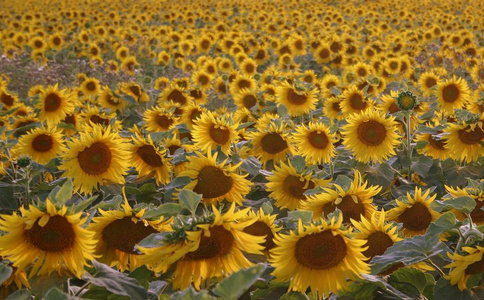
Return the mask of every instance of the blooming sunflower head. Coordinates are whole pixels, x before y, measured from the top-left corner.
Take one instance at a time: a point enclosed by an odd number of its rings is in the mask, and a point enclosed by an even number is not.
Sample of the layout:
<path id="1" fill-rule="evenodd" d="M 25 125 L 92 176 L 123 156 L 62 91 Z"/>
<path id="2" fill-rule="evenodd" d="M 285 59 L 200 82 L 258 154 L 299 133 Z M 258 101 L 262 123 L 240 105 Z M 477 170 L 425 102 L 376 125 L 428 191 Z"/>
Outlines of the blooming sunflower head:
<path id="1" fill-rule="evenodd" d="M 431 203 L 435 200 L 436 194 L 429 197 L 430 190 L 427 190 L 424 194 L 420 188 L 416 187 L 413 195 L 407 192 L 407 202 L 396 200 L 398 206 L 388 211 L 387 220 L 394 221 L 402 224 L 403 228 L 402 231 L 406 237 L 424 234 L 431 223 L 435 221 L 440 215 L 439 213 L 430 208 Z"/>
<path id="2" fill-rule="evenodd" d="M 94 233 L 94 239 L 97 240 L 95 253 L 99 256 L 98 260 L 111 266 L 116 266 L 120 271 L 129 270 L 133 270 L 142 265 L 139 259 L 139 252 L 136 251 L 135 246 L 142 240 L 151 234 L 160 232 L 171 231 L 171 219 L 166 220 L 162 218 L 155 220 L 149 220 L 143 219 L 145 209 L 134 212 L 127 200 L 123 190 L 125 201 L 120 210 L 112 210 L 106 211 L 99 209 L 101 216 L 93 218 L 93 222 L 89 226 L 89 230 Z"/>
<path id="3" fill-rule="evenodd" d="M 299 116 L 304 114 L 308 114 L 310 111 L 315 109 L 318 99 L 316 96 L 316 90 L 314 89 L 310 90 L 302 84 L 291 84 L 286 81 L 284 81 L 280 86 L 276 87 L 276 98 L 278 102 L 286 107 L 290 116 Z M 308 86 L 307 84 L 304 85 Z"/>
<path id="4" fill-rule="evenodd" d="M 370 109 L 360 114 L 352 114 L 348 119 L 348 124 L 344 125 L 342 129 L 342 133 L 344 137 L 343 143 L 347 149 L 352 150 L 357 160 L 366 163 L 370 161 L 382 162 L 390 156 L 395 154 L 395 148 L 400 143 L 396 129 L 397 124 L 394 117 L 390 116 L 385 116 L 375 110 Z"/>
<path id="5" fill-rule="evenodd" d="M 195 156 L 188 157 L 189 163 L 185 166 L 186 169 L 179 174 L 181 177 L 185 176 L 189 177 L 193 180 L 184 187 L 202 195 L 202 201 L 214 204 L 226 200 L 230 202 L 234 202 L 241 205 L 244 200 L 244 197 L 250 190 L 251 183 L 244 176 L 240 175 L 235 172 L 240 165 L 228 165 L 226 160 L 220 163 L 217 162 L 217 152 L 213 156 L 209 151 L 206 156 L 200 153 Z"/>
<path id="6" fill-rule="evenodd" d="M 188 226 L 189 230 L 180 229 L 184 234 L 176 234 L 181 238 L 167 239 L 161 247 L 149 248 L 139 247 L 144 254 L 142 259 L 149 267 L 158 272 L 165 271 L 170 265 L 175 265 L 173 289 L 185 289 L 192 281 L 195 289 L 200 289 L 201 284 L 215 277 L 227 276 L 243 268 L 251 267 L 252 263 L 247 260 L 243 253 L 262 254 L 265 237 L 252 235 L 242 230 L 254 223 L 256 219 L 240 221 L 247 213 L 247 209 L 236 211 L 236 206 L 234 202 L 225 213 L 212 206 L 212 213 Z"/>
<path id="7" fill-rule="evenodd" d="M 467 282 L 470 276 L 480 274 L 484 271 L 484 262 L 483 257 L 484 251 L 484 247 L 478 246 L 473 247 L 462 247 L 462 254 L 456 253 L 448 253 L 448 256 L 452 259 L 451 263 L 445 266 L 447 268 L 452 268 L 449 274 L 444 277 L 450 281 L 452 285 L 457 284 L 461 291 L 467 289 Z"/>
<path id="8" fill-rule="evenodd" d="M 336 141 L 334 134 L 331 134 L 329 128 L 320 122 L 318 123 L 309 122 L 309 124 L 300 126 L 296 129 L 296 133 L 293 135 L 294 141 L 298 153 L 305 158 L 308 164 L 316 164 L 329 163 L 336 153 L 334 145 Z"/>
<path id="9" fill-rule="evenodd" d="M 40 275 L 47 275 L 55 271 L 60 272 L 67 271 L 80 278 L 88 261 L 95 258 L 93 254 L 95 241 L 91 232 L 81 226 L 86 222 L 86 218 L 81 218 L 81 213 L 69 213 L 66 206 L 57 209 L 51 201 L 47 199 L 46 203 L 43 207 L 31 205 L 27 208 L 21 207 L 20 211 L 21 215 L 16 214 L 0 216 L 0 229 L 6 233 L 0 237 L 1 248 L 0 255 L 13 262 L 13 266 L 20 270 L 25 270 L 30 266 L 29 276 Z"/>
<path id="10" fill-rule="evenodd" d="M 219 116 L 215 116 L 209 111 L 205 112 L 202 112 L 199 118 L 194 123 L 192 134 L 194 143 L 203 151 L 209 152 L 216 149 L 219 145 L 221 153 L 230 154 L 232 144 L 236 143 L 238 139 L 238 135 L 236 129 L 238 124 L 229 121 L 227 118 Z"/>
<path id="11" fill-rule="evenodd" d="M 56 125 L 62 120 L 69 114 L 73 112 L 74 108 L 70 94 L 67 93 L 66 90 L 59 90 L 57 83 L 55 86 L 49 86 L 41 91 L 40 95 L 40 100 L 38 106 L 40 110 L 39 117 L 41 121 L 46 121 L 48 125 Z"/>
<path id="12" fill-rule="evenodd" d="M 356 279 L 370 270 L 365 260 L 368 259 L 361 253 L 366 249 L 364 241 L 350 238 L 351 229 L 343 229 L 341 218 L 333 218 L 328 222 L 322 219 L 317 224 L 313 223 L 306 225 L 299 221 L 297 231 L 291 231 L 288 235 L 282 234 L 276 237 L 276 246 L 273 250 L 270 261 L 275 268 L 272 274 L 276 277 L 276 281 L 290 281 L 289 290 L 305 292 L 309 286 L 313 293 L 317 293 L 322 297 L 335 293 L 350 286 L 348 279 Z"/>

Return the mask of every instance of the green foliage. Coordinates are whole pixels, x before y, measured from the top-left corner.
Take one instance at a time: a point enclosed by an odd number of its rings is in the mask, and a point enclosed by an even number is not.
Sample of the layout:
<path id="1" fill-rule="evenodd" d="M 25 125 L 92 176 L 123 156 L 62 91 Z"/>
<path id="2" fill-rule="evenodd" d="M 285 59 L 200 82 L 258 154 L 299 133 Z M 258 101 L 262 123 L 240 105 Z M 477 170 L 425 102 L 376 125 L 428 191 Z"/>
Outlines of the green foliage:
<path id="1" fill-rule="evenodd" d="M 262 264 L 258 264 L 258 265 L 245 269 L 239 271 L 231 275 L 227 278 L 217 284 L 213 291 L 216 295 L 228 300 L 233 300 L 237 299 L 254 284 L 259 277 L 264 271 L 266 269 L 266 265 Z"/>

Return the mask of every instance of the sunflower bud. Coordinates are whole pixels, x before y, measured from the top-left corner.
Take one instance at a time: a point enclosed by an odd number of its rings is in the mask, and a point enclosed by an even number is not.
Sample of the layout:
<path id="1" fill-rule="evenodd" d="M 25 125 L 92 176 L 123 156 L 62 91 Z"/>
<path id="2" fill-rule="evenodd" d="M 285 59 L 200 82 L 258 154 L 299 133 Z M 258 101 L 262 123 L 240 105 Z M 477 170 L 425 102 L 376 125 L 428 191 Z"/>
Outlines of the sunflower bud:
<path id="1" fill-rule="evenodd" d="M 30 157 L 23 155 L 18 158 L 17 163 L 20 167 L 24 168 L 30 165 L 31 159 Z"/>
<path id="2" fill-rule="evenodd" d="M 404 91 L 399 94 L 397 98 L 397 104 L 400 109 L 404 111 L 409 111 L 414 109 L 418 104 L 417 98 L 416 97 L 412 92 L 408 91 Z"/>

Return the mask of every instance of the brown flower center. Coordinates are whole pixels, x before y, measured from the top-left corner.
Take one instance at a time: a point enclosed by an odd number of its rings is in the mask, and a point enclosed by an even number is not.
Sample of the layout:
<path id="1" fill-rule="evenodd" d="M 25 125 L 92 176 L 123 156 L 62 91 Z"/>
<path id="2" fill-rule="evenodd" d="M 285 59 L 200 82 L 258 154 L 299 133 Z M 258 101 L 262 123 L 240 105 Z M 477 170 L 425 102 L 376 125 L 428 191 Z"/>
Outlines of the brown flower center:
<path id="1" fill-rule="evenodd" d="M 263 151 L 264 151 L 271 154 L 276 154 L 281 152 L 288 148 L 288 145 L 286 141 L 282 138 L 280 134 L 276 133 L 267 133 L 261 140 L 261 144 Z"/>
<path id="2" fill-rule="evenodd" d="M 321 49 L 318 54 L 320 58 L 324 60 L 329 58 L 330 56 L 330 51 L 328 49 L 324 48 L 325 49 Z"/>
<path id="3" fill-rule="evenodd" d="M 212 140 L 216 142 L 217 144 L 224 145 L 229 141 L 230 133 L 231 132 L 227 129 L 219 127 L 215 127 L 215 126 L 216 125 L 212 124 L 209 130 L 209 134 Z"/>
<path id="4" fill-rule="evenodd" d="M 32 144 L 31 144 L 33 149 L 37 152 L 47 152 L 52 149 L 53 143 L 53 139 L 50 135 L 44 134 L 40 134 L 33 139 Z"/>
<path id="5" fill-rule="evenodd" d="M 331 268 L 341 263 L 347 255 L 347 247 L 343 238 L 339 235 L 334 236 L 331 230 L 325 230 L 325 231 L 308 235 L 301 238 L 297 241 L 295 249 L 295 257 L 299 264 L 303 265 L 305 267 L 312 269 L 322 270 Z"/>
<path id="6" fill-rule="evenodd" d="M 263 245 L 265 250 L 267 251 L 275 247 L 275 244 L 273 240 L 274 238 L 274 234 L 273 234 L 271 229 L 265 222 L 261 221 L 257 221 L 255 222 L 249 226 L 244 228 L 243 232 L 256 236 L 264 236 L 266 237 L 266 241 L 261 245 Z"/>
<path id="7" fill-rule="evenodd" d="M 86 84 L 86 89 L 92 92 L 96 90 L 96 84 L 93 82 L 91 81 Z"/>
<path id="8" fill-rule="evenodd" d="M 165 115 L 158 115 L 155 117 L 155 121 L 162 129 L 166 130 L 169 129 L 170 126 L 174 123 L 173 119 L 172 119 Z"/>
<path id="9" fill-rule="evenodd" d="M 367 242 L 364 247 L 368 246 L 369 248 L 363 252 L 363 255 L 367 257 L 369 262 L 374 256 L 382 255 L 390 247 L 395 243 L 393 241 L 388 234 L 380 231 L 376 231 L 371 234 L 367 237 Z"/>
<path id="10" fill-rule="evenodd" d="M 402 223 L 404 228 L 413 231 L 417 231 L 426 230 L 432 221 L 432 217 L 428 208 L 424 204 L 417 202 L 410 207 L 405 209 L 403 213 L 398 217 L 398 221 Z"/>
<path id="11" fill-rule="evenodd" d="M 468 126 L 467 127 L 458 131 L 458 135 L 460 140 L 465 144 L 470 145 L 478 144 L 484 137 L 484 132 L 481 128 L 477 126 L 472 130 L 470 128 L 472 127 Z"/>
<path id="12" fill-rule="evenodd" d="M 256 105 L 257 101 L 256 97 L 250 94 L 245 96 L 244 95 L 243 102 L 245 108 L 249 109 Z"/>
<path id="13" fill-rule="evenodd" d="M 384 125 L 377 121 L 370 120 L 360 124 L 357 129 L 357 134 L 360 141 L 365 144 L 369 146 L 377 146 L 381 144 L 385 140 L 386 136 L 386 129 Z"/>
<path id="14" fill-rule="evenodd" d="M 439 140 L 435 139 L 430 135 L 428 139 L 429 144 L 434 148 L 438 149 L 439 150 L 445 150 L 445 146 L 444 148 L 445 142 L 443 140 Z"/>
<path id="15" fill-rule="evenodd" d="M 232 177 L 226 175 L 222 169 L 212 166 L 204 166 L 200 171 L 197 178 L 198 182 L 193 190 L 195 193 L 202 194 L 203 198 L 215 198 L 223 196 L 227 194 L 231 190 L 233 185 L 233 181 Z"/>
<path id="16" fill-rule="evenodd" d="M 5 106 L 12 106 L 14 102 L 14 98 L 10 95 L 6 93 L 2 93 L 1 98 L 1 102 L 5 104 Z"/>
<path id="17" fill-rule="evenodd" d="M 308 98 L 307 96 L 298 93 L 291 88 L 287 92 L 287 100 L 292 104 L 298 105 L 302 105 L 307 102 Z"/>
<path id="18" fill-rule="evenodd" d="M 187 100 L 187 99 L 180 90 L 174 90 L 168 95 L 167 99 L 172 101 L 176 103 L 180 103 L 182 105 L 186 104 Z"/>
<path id="19" fill-rule="evenodd" d="M 210 237 L 206 237 L 203 232 L 198 249 L 196 251 L 187 253 L 184 259 L 193 260 L 202 260 L 216 258 L 220 258 L 230 253 L 234 242 L 234 238 L 232 233 L 224 228 L 224 227 L 220 225 L 210 228 Z"/>
<path id="20" fill-rule="evenodd" d="M 144 145 L 140 147 L 139 147 L 136 152 L 137 154 L 144 162 L 152 167 L 159 167 L 163 166 L 163 163 L 161 158 L 158 154 L 155 149 L 152 145 Z"/>
<path id="21" fill-rule="evenodd" d="M 237 86 L 240 88 L 238 89 L 249 88 L 251 87 L 251 83 L 248 80 L 242 79 L 237 82 Z"/>
<path id="22" fill-rule="evenodd" d="M 350 95 L 349 99 L 349 103 L 351 107 L 355 110 L 362 110 L 366 108 L 367 106 L 367 104 L 364 100 L 363 96 L 359 93 L 354 93 Z"/>
<path id="23" fill-rule="evenodd" d="M 60 252 L 72 249 L 75 243 L 75 239 L 76 235 L 71 224 L 66 218 L 58 215 L 50 217 L 48 222 L 43 228 L 38 224 L 39 218 L 31 228 L 25 231 L 25 234 L 30 243 L 40 250 L 48 252 Z"/>
<path id="24" fill-rule="evenodd" d="M 476 206 L 471 213 L 471 217 L 474 222 L 479 223 L 484 222 L 484 211 L 481 209 L 484 205 L 484 200 L 482 201 L 475 199 L 476 201 Z"/>
<path id="25" fill-rule="evenodd" d="M 357 221 L 361 221 L 361 215 L 365 213 L 365 205 L 358 200 L 358 198 L 356 202 L 351 195 L 347 195 L 342 198 L 342 200 L 339 204 L 335 205 L 334 201 L 324 205 L 323 210 L 324 215 L 326 216 L 329 214 L 334 212 L 337 207 L 342 212 L 343 216 L 343 223 L 350 223 L 350 219 L 353 219 Z"/>
<path id="26" fill-rule="evenodd" d="M 134 223 L 131 219 L 131 217 L 124 217 L 124 218 L 115 220 L 109 224 L 103 229 L 102 234 L 102 239 L 108 246 L 127 253 L 132 254 L 138 254 L 134 250 L 135 245 L 145 238 L 151 234 L 159 232 L 150 226 L 145 226 L 143 222 L 138 222 Z"/>
<path id="27" fill-rule="evenodd" d="M 92 115 L 89 120 L 95 124 L 103 125 L 104 126 L 108 126 L 110 123 L 109 119 L 103 118 L 97 115 Z"/>
<path id="28" fill-rule="evenodd" d="M 61 101 L 62 103 L 60 96 L 56 93 L 49 93 L 45 98 L 44 102 L 45 110 L 45 111 L 49 112 L 56 111 L 61 105 Z"/>
<path id="29" fill-rule="evenodd" d="M 78 154 L 78 161 L 80 166 L 83 171 L 90 175 L 98 175 L 103 173 L 108 170 L 111 163 L 112 158 L 112 154 L 110 148 L 101 142 L 97 142 L 86 148 Z"/>
<path id="30" fill-rule="evenodd" d="M 284 179 L 283 184 L 283 190 L 284 190 L 286 194 L 288 194 L 293 197 L 299 199 L 306 199 L 306 196 L 304 194 L 307 190 L 312 189 L 316 186 L 315 185 L 313 181 L 309 181 L 306 188 L 303 187 L 306 186 L 307 181 L 305 180 L 300 181 L 300 177 L 292 175 L 289 175 Z"/>
<path id="31" fill-rule="evenodd" d="M 329 144 L 329 140 L 327 136 L 324 132 L 313 131 L 308 134 L 308 140 L 310 144 L 314 147 L 318 149 L 326 149 Z"/>
<path id="32" fill-rule="evenodd" d="M 425 80 L 425 84 L 426 88 L 430 89 L 431 88 L 437 84 L 437 80 L 434 78 L 430 77 Z"/>
<path id="33" fill-rule="evenodd" d="M 484 272 L 484 260 L 482 259 L 479 261 L 477 261 L 469 265 L 465 270 L 465 274 L 468 275 L 472 275 L 479 274 L 483 272 Z"/>
<path id="34" fill-rule="evenodd" d="M 455 102 L 459 97 L 460 93 L 460 91 L 458 87 L 454 84 L 449 84 L 442 89 L 442 93 L 443 101 L 449 103 Z"/>

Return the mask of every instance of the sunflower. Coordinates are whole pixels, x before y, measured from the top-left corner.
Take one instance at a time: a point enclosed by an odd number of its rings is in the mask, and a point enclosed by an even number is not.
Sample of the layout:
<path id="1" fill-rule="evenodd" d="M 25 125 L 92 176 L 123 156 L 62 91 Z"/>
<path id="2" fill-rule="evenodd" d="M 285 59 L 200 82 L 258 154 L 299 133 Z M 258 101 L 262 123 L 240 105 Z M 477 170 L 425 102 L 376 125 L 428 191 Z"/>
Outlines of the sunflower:
<path id="1" fill-rule="evenodd" d="M 27 209 L 23 207 L 20 208 L 21 216 L 17 214 L 0 216 L 0 229 L 6 233 L 0 237 L 1 250 L 0 255 L 13 262 L 13 266 L 19 270 L 24 270 L 33 263 L 32 269 L 30 270 L 29 277 L 36 275 L 47 275 L 56 270 L 59 274 L 64 270 L 70 271 L 75 277 L 80 278 L 84 271 L 84 267 L 89 263 L 86 261 L 95 259 L 93 253 L 95 242 L 92 233 L 82 227 L 88 218 L 81 218 L 82 212 L 74 214 L 68 212 L 65 206 L 60 209 L 56 208 L 48 198 L 43 209 L 30 204 Z"/>
<path id="2" fill-rule="evenodd" d="M 420 87 L 422 91 L 424 96 L 428 97 L 432 95 L 434 92 L 434 87 L 440 86 L 441 82 L 441 81 L 438 75 L 433 72 L 426 72 L 422 74 L 421 74 L 418 81 Z"/>
<path id="3" fill-rule="evenodd" d="M 268 193 L 270 192 L 269 197 L 275 199 L 275 205 L 280 208 L 286 208 L 290 210 L 295 210 L 300 208 L 302 204 L 306 201 L 307 197 L 304 193 L 305 192 L 316 187 L 322 187 L 328 184 L 329 180 L 316 179 L 312 173 L 302 174 L 295 169 L 290 162 L 286 163 L 282 162 L 280 164 L 274 166 L 274 171 L 272 175 L 267 176 L 268 183 L 266 184 Z"/>
<path id="4" fill-rule="evenodd" d="M 396 127 L 397 123 L 394 117 L 390 116 L 385 116 L 375 110 L 370 109 L 360 114 L 353 114 L 349 116 L 347 124 L 342 127 L 342 133 L 344 137 L 343 143 L 347 149 L 352 150 L 357 160 L 367 164 L 370 160 L 378 162 L 382 162 L 390 156 L 395 155 L 395 148 L 400 143 L 398 134 L 396 132 Z"/>
<path id="5" fill-rule="evenodd" d="M 284 81 L 281 85 L 276 88 L 276 96 L 278 102 L 286 107 L 290 116 L 298 116 L 306 114 L 313 110 L 315 110 L 318 99 L 316 96 L 317 90 L 315 89 L 310 90 L 301 86 L 297 86 Z"/>
<path id="6" fill-rule="evenodd" d="M 340 97 L 341 99 L 340 106 L 342 111 L 345 116 L 348 116 L 353 113 L 360 113 L 368 109 L 370 109 L 374 106 L 372 101 L 365 99 L 365 95 L 364 95 L 363 91 L 359 90 L 356 85 L 352 85 L 342 93 Z"/>
<path id="7" fill-rule="evenodd" d="M 449 151 L 446 147 L 446 141 L 440 137 L 441 131 L 436 134 L 424 133 L 420 133 L 416 135 L 415 140 L 417 143 L 421 141 L 428 143 L 422 148 L 417 150 L 418 153 L 421 154 L 432 157 L 434 159 L 439 159 L 443 161 L 450 157 Z"/>
<path id="8" fill-rule="evenodd" d="M 470 276 L 473 275 L 482 274 L 484 271 L 484 263 L 483 259 L 484 247 L 478 246 L 473 247 L 462 247 L 463 252 L 465 252 L 465 256 L 457 253 L 448 253 L 449 258 L 451 258 L 452 262 L 444 267 L 452 269 L 448 275 L 444 276 L 448 281 L 449 279 L 452 285 L 457 284 L 460 291 L 467 289 L 467 282 Z"/>
<path id="9" fill-rule="evenodd" d="M 118 85 L 119 92 L 128 96 L 133 97 L 136 102 L 140 103 L 144 102 L 148 102 L 150 99 L 149 95 L 145 92 L 141 85 L 137 83 L 133 82 L 123 82 Z"/>
<path id="10" fill-rule="evenodd" d="M 341 120 L 345 117 L 343 113 L 342 114 L 341 105 L 340 107 L 341 100 L 337 97 L 332 97 L 328 99 L 326 99 L 323 103 L 323 115 L 333 121 L 336 120 Z"/>
<path id="11" fill-rule="evenodd" d="M 74 188 L 84 194 L 88 194 L 100 184 L 111 183 L 123 184 L 125 180 L 123 176 L 126 172 L 129 166 L 125 159 L 130 156 L 124 139 L 117 134 L 112 132 L 110 126 L 103 128 L 102 126 L 94 124 L 89 132 L 79 132 L 80 137 L 76 140 L 69 141 L 67 145 L 69 149 L 62 157 L 62 163 L 59 167 L 60 170 L 64 170 L 63 176 L 73 178 Z"/>
<path id="12" fill-rule="evenodd" d="M 445 185 L 445 189 L 450 195 L 444 196 L 443 200 L 446 200 L 454 198 L 463 197 L 469 197 L 475 200 L 476 204 L 475 208 L 471 211 L 470 215 L 474 223 L 478 225 L 484 225 L 484 210 L 480 209 L 484 206 L 484 191 L 480 189 L 469 187 L 462 188 L 456 187 L 456 189 L 449 186 Z M 465 214 L 457 210 L 453 209 L 452 211 L 456 216 L 459 220 L 463 220 L 467 218 Z"/>
<path id="13" fill-rule="evenodd" d="M 385 212 L 383 209 L 380 211 L 374 211 L 369 218 L 363 216 L 360 221 L 351 220 L 352 224 L 359 232 L 354 235 L 355 240 L 356 239 L 362 240 L 366 242 L 364 246 L 368 247 L 362 254 L 368 258 L 366 262 L 370 262 L 373 257 L 383 255 L 387 249 L 397 242 L 402 240 L 402 238 L 398 237 L 398 227 L 396 224 L 385 221 Z"/>
<path id="14" fill-rule="evenodd" d="M 127 102 L 121 98 L 114 94 L 114 92 L 107 86 L 103 86 L 101 90 L 99 100 L 99 104 L 104 108 L 109 109 L 113 112 L 117 111 L 121 111 L 127 106 Z"/>
<path id="15" fill-rule="evenodd" d="M 40 121 L 46 121 L 49 126 L 56 125 L 68 115 L 72 113 L 74 109 L 74 105 L 70 96 L 65 89 L 59 91 L 58 84 L 54 86 L 50 85 L 46 88 L 41 90 L 40 97 L 40 101 L 37 107 L 40 109 L 39 115 Z"/>
<path id="16" fill-rule="evenodd" d="M 296 132 L 293 136 L 295 145 L 297 149 L 297 153 L 305 158 L 306 162 L 311 165 L 314 164 L 330 163 L 332 158 L 335 156 L 335 149 L 334 145 L 336 142 L 334 135 L 330 133 L 329 129 L 321 122 L 317 123 L 309 122 L 309 124 L 300 126 L 296 128 Z"/>
<path id="17" fill-rule="evenodd" d="M 477 161 L 484 153 L 484 148 L 481 144 L 484 139 L 484 121 L 479 121 L 472 124 L 461 123 L 463 124 L 447 123 L 447 127 L 444 131 L 443 139 L 445 142 L 445 148 L 449 150 L 451 158 L 468 162 Z"/>
<path id="18" fill-rule="evenodd" d="M 198 118 L 200 118 L 202 114 L 207 112 L 207 109 L 194 104 L 187 106 L 184 110 L 181 118 L 183 123 L 186 124 L 189 129 L 192 130 Z"/>
<path id="19" fill-rule="evenodd" d="M 194 143 L 204 152 L 210 152 L 220 146 L 220 150 L 228 156 L 231 152 L 231 148 L 232 144 L 236 143 L 238 139 L 238 135 L 236 129 L 239 124 L 232 124 L 224 117 L 215 117 L 210 110 L 201 114 L 201 116 L 196 120 L 191 133 L 192 133 Z"/>
<path id="20" fill-rule="evenodd" d="M 122 210 L 113 210 L 105 211 L 99 208 L 100 217 L 93 218 L 93 222 L 89 224 L 88 230 L 94 233 L 94 238 L 97 242 L 95 252 L 99 256 L 98 260 L 112 267 L 115 266 L 122 272 L 126 270 L 133 270 L 142 265 L 142 263 L 139 259 L 140 255 L 135 250 L 135 245 L 151 234 L 163 231 L 171 231 L 170 219 L 166 220 L 162 219 L 152 221 L 144 219 L 145 209 L 142 209 L 135 213 L 127 201 L 125 196 L 125 202 L 121 206 Z"/>
<path id="21" fill-rule="evenodd" d="M 435 91 L 435 94 L 437 98 L 437 102 L 444 113 L 448 115 L 452 115 L 455 109 L 462 109 L 469 100 L 471 95 L 467 82 L 461 78 L 457 78 L 454 76 L 453 78 L 437 84 L 437 87 Z"/>
<path id="22" fill-rule="evenodd" d="M 365 241 L 349 238 L 352 228 L 346 229 L 342 228 L 342 218 L 332 218 L 330 222 L 320 219 L 321 225 L 304 225 L 299 220 L 297 232 L 292 231 L 287 235 L 282 234 L 276 237 L 276 246 L 272 251 L 272 256 L 269 260 L 275 269 L 272 274 L 277 282 L 291 281 L 288 289 L 304 293 L 309 286 L 313 294 L 319 295 L 320 299 L 338 291 L 349 287 L 350 283 L 347 279 L 354 280 L 360 278 L 361 274 L 369 273 L 369 267 L 365 261 L 367 258 L 361 253 L 367 249 L 363 247 Z"/>
<path id="23" fill-rule="evenodd" d="M 82 83 L 80 87 L 82 91 L 85 95 L 92 96 L 96 96 L 99 94 L 101 87 L 101 85 L 98 79 L 91 77 L 87 78 L 82 82 Z"/>
<path id="24" fill-rule="evenodd" d="M 158 96 L 157 103 L 162 104 L 166 102 L 173 101 L 174 103 L 178 103 L 183 106 L 186 105 L 190 104 L 190 103 L 192 99 L 190 96 L 185 93 L 185 88 L 179 87 L 175 85 L 171 85 L 171 86 L 165 88 L 162 93 Z"/>
<path id="25" fill-rule="evenodd" d="M 332 52 L 329 45 L 325 43 L 321 43 L 316 50 L 313 51 L 313 55 L 315 59 L 318 64 L 324 64 L 328 62 L 332 59 Z"/>
<path id="26" fill-rule="evenodd" d="M 256 74 L 257 72 L 257 62 L 254 60 L 250 58 L 245 58 L 239 65 L 239 67 L 242 73 L 247 76 L 252 76 Z"/>
<path id="27" fill-rule="evenodd" d="M 213 79 L 212 75 L 209 74 L 203 71 L 199 70 L 199 71 L 194 72 L 191 78 L 194 85 L 198 87 L 199 89 L 204 90 L 210 89 L 212 80 Z"/>
<path id="28" fill-rule="evenodd" d="M 256 81 L 252 77 L 244 75 L 237 74 L 229 86 L 229 89 L 232 95 L 236 95 L 237 94 L 243 89 L 253 90 L 255 89 L 257 85 Z"/>
<path id="29" fill-rule="evenodd" d="M 249 210 L 247 214 L 237 221 L 244 222 L 250 220 L 255 222 L 248 226 L 243 229 L 243 232 L 255 236 L 260 236 L 265 237 L 265 241 L 262 245 L 264 248 L 264 252 L 267 257 L 270 257 L 270 252 L 275 246 L 274 240 L 278 233 L 282 228 L 275 224 L 276 214 L 272 214 L 274 215 L 264 213 L 263 209 L 261 208 L 256 212 Z"/>
<path id="30" fill-rule="evenodd" d="M 30 285 L 28 281 L 26 272 L 13 267 L 12 263 L 4 260 L 0 256 L 0 264 L 4 265 L 6 263 L 11 267 L 12 271 L 11 275 L 0 285 L 0 299 L 7 299 L 8 296 L 17 290 L 21 289 L 24 287 L 30 288 Z"/>
<path id="31" fill-rule="evenodd" d="M 80 117 L 82 121 L 80 126 L 81 130 L 85 131 L 93 125 L 100 125 L 105 127 L 111 125 L 113 130 L 119 131 L 122 129 L 122 125 L 120 121 L 116 119 L 117 116 L 115 112 L 109 114 L 103 111 L 97 106 L 87 106 L 85 110 L 82 112 Z"/>
<path id="32" fill-rule="evenodd" d="M 63 133 L 67 136 L 71 136 L 77 133 L 78 120 L 78 116 L 77 114 L 73 112 L 72 114 L 67 114 L 66 116 L 61 122 L 65 123 L 67 125 L 71 125 L 75 128 L 74 129 L 66 128 L 62 128 Z"/>
<path id="33" fill-rule="evenodd" d="M 22 154 L 28 154 L 36 162 L 40 164 L 47 164 L 52 159 L 64 152 L 66 148 L 63 143 L 61 130 L 55 127 L 47 128 L 41 127 L 39 128 L 34 128 L 24 135 L 20 137 L 16 146 L 12 150 L 15 156 Z"/>
<path id="34" fill-rule="evenodd" d="M 135 167 L 138 173 L 138 178 L 143 177 L 151 176 L 154 174 L 156 182 L 158 185 L 162 183 L 165 184 L 171 180 L 170 176 L 172 167 L 170 162 L 166 158 L 166 150 L 162 150 L 154 144 L 150 136 L 144 138 L 137 134 L 132 139 L 134 144 L 130 146 L 130 157 L 131 165 Z"/>
<path id="35" fill-rule="evenodd" d="M 135 56 L 130 55 L 122 61 L 121 66 L 120 66 L 123 71 L 129 75 L 132 76 L 136 73 L 135 72 L 139 66 L 139 64 Z"/>
<path id="36" fill-rule="evenodd" d="M 152 109 L 145 110 L 143 119 L 144 119 L 145 124 L 147 131 L 151 133 L 155 132 L 166 131 L 176 127 L 175 126 L 179 123 L 179 118 L 175 117 L 172 112 L 169 111 L 162 107 L 157 106 Z"/>
<path id="37" fill-rule="evenodd" d="M 60 33 L 55 33 L 51 35 L 50 35 L 48 39 L 48 44 L 51 49 L 60 50 L 63 48 L 65 42 L 64 39 L 63 35 Z"/>
<path id="38" fill-rule="evenodd" d="M 234 102 L 238 107 L 239 108 L 245 108 L 250 110 L 251 109 L 256 106 L 259 102 L 256 90 L 241 89 L 238 93 L 233 96 L 234 100 Z"/>
<path id="39" fill-rule="evenodd" d="M 292 144 L 292 138 L 285 129 L 285 125 L 282 121 L 279 126 L 274 122 L 269 120 L 267 126 L 256 125 L 257 130 L 249 133 L 248 137 L 251 139 L 251 142 L 254 147 L 252 151 L 255 156 L 261 161 L 264 167 L 271 160 L 276 163 L 285 159 L 287 155 L 294 154 L 295 150 Z M 262 116 L 259 121 L 264 120 Z"/>
<path id="40" fill-rule="evenodd" d="M 396 200 L 397 207 L 389 210 L 387 216 L 387 220 L 402 223 L 404 236 L 407 237 L 411 237 L 417 235 L 425 234 L 426 231 L 429 225 L 435 221 L 440 215 L 439 213 L 430 208 L 431 203 L 434 201 L 437 195 L 435 194 L 429 198 L 430 190 L 427 190 L 423 195 L 421 189 L 415 186 L 415 191 L 413 196 L 407 191 L 407 202 Z"/>
<path id="41" fill-rule="evenodd" d="M 354 179 L 347 191 L 337 184 L 333 184 L 333 188 L 324 188 L 324 192 L 319 194 L 313 195 L 308 197 L 307 201 L 303 203 L 301 209 L 311 211 L 315 220 L 321 217 L 321 215 L 327 216 L 332 213 L 338 208 L 342 213 L 344 223 L 350 223 L 351 218 L 359 222 L 362 217 L 370 218 L 372 213 L 376 210 L 375 206 L 373 204 L 373 197 L 377 195 L 381 190 L 382 186 L 371 186 L 367 187 L 368 183 L 367 181 L 363 181 L 361 173 L 355 169 L 354 174 Z"/>
<path id="42" fill-rule="evenodd" d="M 215 206 L 212 206 L 213 216 L 213 221 L 200 223 L 192 230 L 184 231 L 184 238 L 165 242 L 162 246 L 152 248 L 138 247 L 144 254 L 141 258 L 148 266 L 156 272 L 165 272 L 170 266 L 174 265 L 173 289 L 186 289 L 192 281 L 195 289 L 200 290 L 202 282 L 209 286 L 208 281 L 215 277 L 220 278 L 225 277 L 244 268 L 252 266 L 251 262 L 245 257 L 243 253 L 262 254 L 265 238 L 261 236 L 254 236 L 242 231 L 255 222 L 255 219 L 240 222 L 236 222 L 245 215 L 249 209 L 245 209 L 235 212 L 236 206 L 234 202 L 223 215 Z"/>
<path id="43" fill-rule="evenodd" d="M 194 180 L 183 188 L 193 190 L 195 193 L 202 194 L 202 202 L 215 204 L 225 199 L 229 202 L 234 202 L 242 206 L 245 195 L 250 191 L 251 183 L 243 176 L 235 173 L 242 162 L 236 165 L 227 165 L 227 159 L 221 163 L 217 163 L 218 152 L 213 155 L 209 151 L 206 156 L 198 152 L 196 156 L 191 156 L 187 157 L 189 161 L 184 171 L 179 174 L 180 177 L 186 176 Z"/>

